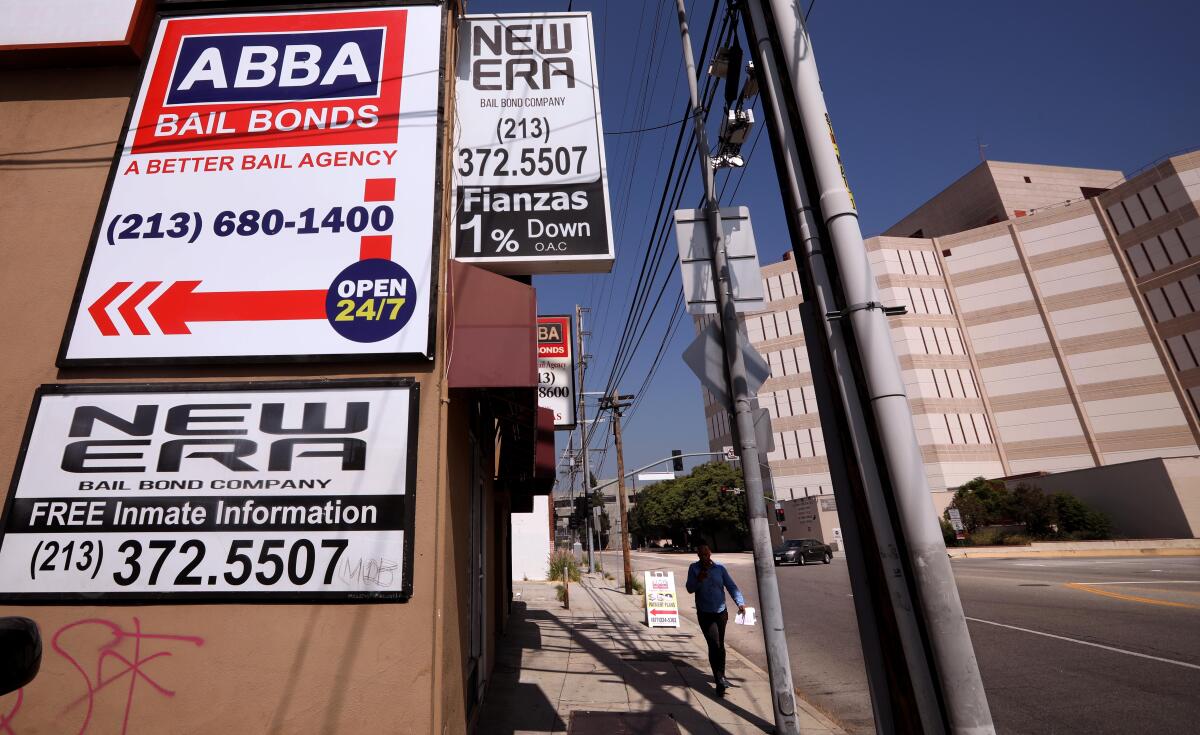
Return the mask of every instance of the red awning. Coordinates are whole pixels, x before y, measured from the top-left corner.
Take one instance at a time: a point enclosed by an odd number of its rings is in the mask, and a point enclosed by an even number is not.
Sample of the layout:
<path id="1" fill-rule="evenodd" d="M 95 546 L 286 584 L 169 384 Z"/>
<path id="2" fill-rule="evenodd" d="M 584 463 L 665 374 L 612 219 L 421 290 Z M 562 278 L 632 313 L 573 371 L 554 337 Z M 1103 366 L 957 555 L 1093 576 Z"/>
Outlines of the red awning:
<path id="1" fill-rule="evenodd" d="M 451 260 L 448 299 L 450 334 L 446 358 L 448 362 L 447 377 L 450 388 L 493 388 L 536 387 L 536 294 L 532 287 L 468 264 Z"/>

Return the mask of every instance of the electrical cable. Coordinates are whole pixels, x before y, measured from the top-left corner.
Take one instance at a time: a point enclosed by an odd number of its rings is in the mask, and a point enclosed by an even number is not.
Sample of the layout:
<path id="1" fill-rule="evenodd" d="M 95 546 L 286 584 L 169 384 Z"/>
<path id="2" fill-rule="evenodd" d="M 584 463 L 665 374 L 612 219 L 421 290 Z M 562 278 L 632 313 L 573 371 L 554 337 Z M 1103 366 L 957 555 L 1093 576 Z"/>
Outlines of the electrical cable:
<path id="1" fill-rule="evenodd" d="M 667 193 L 664 189 L 664 198 L 660 198 L 659 209 L 654 218 L 655 222 L 649 241 L 658 243 L 646 251 L 622 334 L 619 341 L 609 379 L 606 383 L 606 392 L 616 385 L 614 378 L 620 371 L 621 362 L 632 350 L 628 348 L 631 331 L 640 319 L 647 325 L 654 314 L 643 320 L 644 307 L 661 263 L 661 255 L 668 239 L 669 230 L 667 226 L 668 218 L 663 216 Z M 681 128 L 676 150 L 672 156 L 672 164 L 668 180 L 679 166 L 675 181 L 675 195 L 671 197 L 671 210 L 677 206 L 682 187 L 686 180 L 686 163 L 695 151 L 694 130 L 689 141 L 689 145 L 681 162 L 678 156 L 678 143 L 682 141 L 685 130 Z M 715 94 L 715 86 L 710 78 L 705 80 L 705 99 L 701 109 L 711 109 L 711 99 Z M 703 49 L 706 54 L 717 6 L 715 2 Z M 729 17 L 727 13 L 718 34 L 718 38 L 725 37 L 729 24 Z M 652 262 L 656 264 L 647 277 L 647 265 Z"/>

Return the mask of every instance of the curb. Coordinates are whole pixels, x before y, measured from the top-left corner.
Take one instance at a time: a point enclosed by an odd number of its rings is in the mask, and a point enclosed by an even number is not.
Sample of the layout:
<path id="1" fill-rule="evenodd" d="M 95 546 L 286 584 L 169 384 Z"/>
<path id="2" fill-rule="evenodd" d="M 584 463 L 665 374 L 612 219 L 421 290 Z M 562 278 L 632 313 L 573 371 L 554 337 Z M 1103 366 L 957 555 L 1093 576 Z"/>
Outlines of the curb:
<path id="1" fill-rule="evenodd" d="M 957 553 L 952 549 L 948 549 L 951 559 L 999 559 L 1022 558 L 1042 558 L 1047 559 L 1062 558 L 1143 557 L 1200 557 L 1200 548 L 1149 548 L 1111 549 L 1075 550 L 1049 550 L 981 551 L 961 551 Z"/>
<path id="2" fill-rule="evenodd" d="M 845 735 L 846 731 L 844 727 L 833 720 L 824 712 L 803 696 L 799 690 L 793 689 L 797 701 L 798 709 L 802 709 L 822 726 L 834 733 Z M 769 674 L 731 645 L 727 645 L 726 649 L 738 662 L 768 682 L 768 689 L 770 678 Z M 686 622 L 690 629 L 699 632 L 699 625 L 684 616 L 681 611 L 679 615 L 681 626 Z M 602 577 L 598 580 L 590 579 L 591 575 L 585 574 L 583 578 L 589 582 L 589 586 L 593 586 L 596 581 L 602 582 L 598 586 L 608 587 Z M 643 609 L 636 595 L 628 596 L 630 603 L 635 603 L 638 611 Z M 614 590 L 624 591 L 617 587 L 609 587 Z"/>

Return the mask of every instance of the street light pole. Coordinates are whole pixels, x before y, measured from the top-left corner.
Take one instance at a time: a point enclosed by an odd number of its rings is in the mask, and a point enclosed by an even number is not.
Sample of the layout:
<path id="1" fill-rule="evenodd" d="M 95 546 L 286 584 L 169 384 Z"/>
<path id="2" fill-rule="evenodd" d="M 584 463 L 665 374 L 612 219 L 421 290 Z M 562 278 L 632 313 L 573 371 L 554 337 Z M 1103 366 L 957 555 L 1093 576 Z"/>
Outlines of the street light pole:
<path id="1" fill-rule="evenodd" d="M 867 398 L 865 407 L 874 423 L 880 469 L 891 487 L 890 514 L 913 581 L 914 601 L 921 620 L 949 731 L 956 733 L 983 735 L 995 732 L 961 603 L 936 519 L 929 511 L 930 490 L 902 376 L 876 282 L 869 265 L 855 205 L 847 183 L 823 95 L 811 41 L 806 31 L 800 0 L 753 0 L 750 5 L 767 17 L 772 49 L 784 63 L 785 83 L 780 85 L 789 111 L 788 131 L 806 146 L 804 162 L 813 180 L 811 204 L 822 232 L 827 234 L 828 257 L 845 300 L 845 309 L 825 315 L 848 323 L 849 352 L 856 357 L 862 375 L 856 382 Z"/>
<path id="2" fill-rule="evenodd" d="M 776 731 L 784 735 L 798 735 L 799 729 L 794 697 L 794 690 L 764 499 L 759 451 L 756 445 L 753 412 L 754 395 L 749 391 L 746 367 L 738 342 L 739 323 L 734 302 L 707 135 L 700 103 L 695 66 L 684 0 L 677 0 L 677 9 L 696 137 L 698 158 L 705 191 L 705 211 L 712 252 L 714 285 L 718 306 L 730 391 L 733 400 L 738 439 L 758 587 Z"/>

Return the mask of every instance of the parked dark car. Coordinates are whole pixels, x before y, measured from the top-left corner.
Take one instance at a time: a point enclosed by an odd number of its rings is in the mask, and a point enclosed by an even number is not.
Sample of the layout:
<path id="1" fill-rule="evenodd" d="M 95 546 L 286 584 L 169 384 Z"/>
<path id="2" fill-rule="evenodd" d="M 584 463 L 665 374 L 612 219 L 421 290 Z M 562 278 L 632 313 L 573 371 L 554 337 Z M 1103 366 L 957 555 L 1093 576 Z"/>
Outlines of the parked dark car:
<path id="1" fill-rule="evenodd" d="M 811 562 L 821 562 L 827 564 L 831 562 L 833 556 L 832 547 L 817 540 L 812 539 L 786 540 L 783 545 L 774 549 L 774 562 L 776 566 L 786 563 L 802 565 Z"/>

